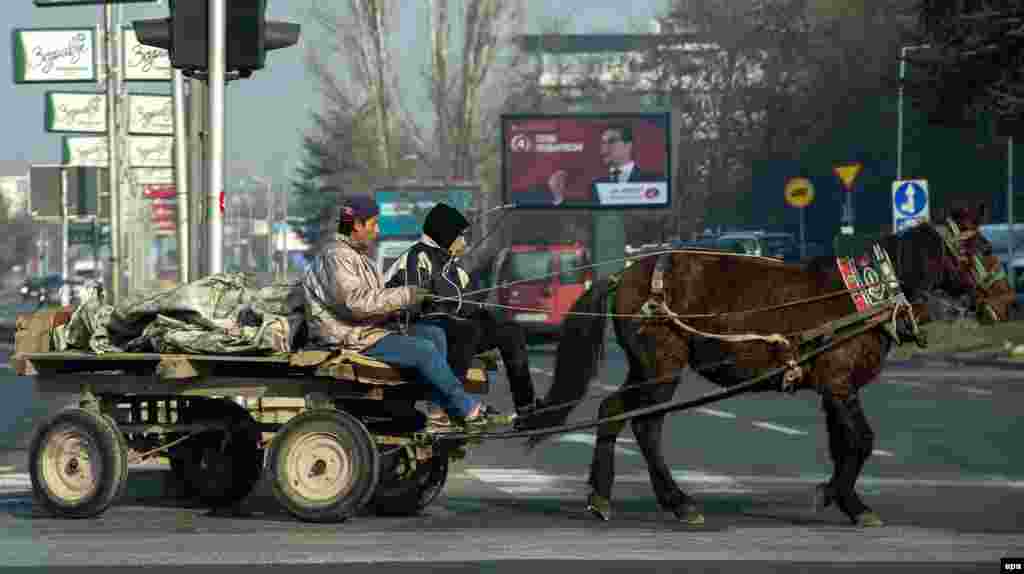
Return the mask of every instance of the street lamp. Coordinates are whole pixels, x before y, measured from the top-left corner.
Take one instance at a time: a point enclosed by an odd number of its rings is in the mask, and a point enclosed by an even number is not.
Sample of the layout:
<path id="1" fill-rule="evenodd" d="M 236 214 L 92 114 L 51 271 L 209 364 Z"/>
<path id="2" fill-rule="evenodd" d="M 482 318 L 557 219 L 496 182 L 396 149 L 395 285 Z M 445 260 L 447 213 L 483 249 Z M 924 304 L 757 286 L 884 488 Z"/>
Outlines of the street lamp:
<path id="1" fill-rule="evenodd" d="M 903 134 L 903 113 L 904 83 L 907 52 L 912 50 L 927 49 L 931 48 L 931 44 L 921 44 L 919 45 L 902 46 L 900 50 L 899 73 L 899 85 L 897 143 L 897 167 L 896 180 L 902 179 Z"/>

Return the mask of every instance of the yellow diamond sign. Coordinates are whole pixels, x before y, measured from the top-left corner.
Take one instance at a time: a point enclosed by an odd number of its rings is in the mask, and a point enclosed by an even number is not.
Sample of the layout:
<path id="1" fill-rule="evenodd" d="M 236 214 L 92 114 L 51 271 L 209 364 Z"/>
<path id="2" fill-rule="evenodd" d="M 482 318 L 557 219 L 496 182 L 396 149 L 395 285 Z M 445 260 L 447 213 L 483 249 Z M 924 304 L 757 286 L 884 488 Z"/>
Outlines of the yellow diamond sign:
<path id="1" fill-rule="evenodd" d="M 834 172 L 841 181 L 848 192 L 852 191 L 854 182 L 862 169 L 862 163 L 853 163 L 834 167 Z"/>
<path id="2" fill-rule="evenodd" d="M 794 177 L 788 179 L 784 189 L 785 199 L 788 204 L 794 207 L 801 208 L 808 206 L 814 200 L 814 188 L 809 179 L 802 177 Z"/>

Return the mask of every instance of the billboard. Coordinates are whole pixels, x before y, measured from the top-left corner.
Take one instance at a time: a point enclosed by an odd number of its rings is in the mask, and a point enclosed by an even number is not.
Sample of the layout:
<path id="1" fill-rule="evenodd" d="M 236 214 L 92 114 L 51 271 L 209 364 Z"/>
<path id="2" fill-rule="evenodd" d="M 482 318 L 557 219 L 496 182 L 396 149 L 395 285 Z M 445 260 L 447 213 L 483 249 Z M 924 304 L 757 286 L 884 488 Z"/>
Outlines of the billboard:
<path id="1" fill-rule="evenodd" d="M 479 192 L 479 186 L 470 185 L 408 186 L 382 187 L 376 190 L 375 198 L 380 207 L 379 226 L 380 237 L 417 237 L 422 234 L 422 226 L 427 213 L 438 203 L 444 203 L 458 210 L 469 219 L 475 195 Z"/>
<path id="2" fill-rule="evenodd" d="M 502 115 L 501 122 L 504 203 L 514 203 L 521 208 L 668 208 L 671 202 L 672 136 L 670 113 L 652 113 L 554 114 L 518 114 Z"/>

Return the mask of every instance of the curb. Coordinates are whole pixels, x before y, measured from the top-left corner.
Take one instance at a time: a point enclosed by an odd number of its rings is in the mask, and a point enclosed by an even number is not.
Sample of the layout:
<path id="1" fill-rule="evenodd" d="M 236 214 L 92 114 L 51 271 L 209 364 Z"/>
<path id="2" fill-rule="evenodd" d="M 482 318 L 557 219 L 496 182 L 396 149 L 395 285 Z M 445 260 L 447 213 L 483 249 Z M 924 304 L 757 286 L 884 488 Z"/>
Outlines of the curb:
<path id="1" fill-rule="evenodd" d="M 991 367 L 1009 371 L 1024 370 L 1024 360 L 1008 358 L 1004 352 L 997 353 L 981 353 L 973 355 L 961 355 L 957 354 L 920 357 L 889 361 L 886 366 L 901 368 L 919 368 L 929 366 L 939 367 L 946 366 L 970 366 Z"/>

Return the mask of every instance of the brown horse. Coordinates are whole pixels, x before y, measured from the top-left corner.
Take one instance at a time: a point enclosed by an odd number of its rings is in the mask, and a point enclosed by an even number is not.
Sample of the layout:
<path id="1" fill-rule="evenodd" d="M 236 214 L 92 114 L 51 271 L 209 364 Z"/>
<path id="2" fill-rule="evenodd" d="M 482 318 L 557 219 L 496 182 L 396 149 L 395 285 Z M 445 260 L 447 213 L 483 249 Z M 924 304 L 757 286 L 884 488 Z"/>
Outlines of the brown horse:
<path id="1" fill-rule="evenodd" d="M 865 526 L 881 525 L 881 520 L 853 490 L 864 463 L 872 453 L 874 437 L 858 396 L 859 389 L 878 378 L 894 339 L 885 329 L 890 315 L 879 314 L 873 323 L 860 320 L 860 329 L 844 340 L 828 327 L 859 312 L 833 257 L 815 258 L 804 264 L 787 264 L 775 259 L 705 251 L 680 251 L 641 259 L 614 278 L 598 281 L 578 299 L 563 326 L 557 353 L 555 379 L 544 401 L 549 407 L 526 422 L 526 430 L 563 425 L 574 405 L 585 395 L 603 350 L 606 319 L 612 313 L 616 336 L 627 357 L 629 371 L 623 387 L 600 404 L 599 417 L 605 418 L 670 401 L 687 366 L 719 386 L 730 387 L 787 364 L 793 368 L 767 380 L 763 390 L 811 389 L 822 396 L 834 469 L 832 479 L 817 488 L 819 507 L 835 504 L 853 523 Z M 928 321 L 925 303 L 937 300 L 977 299 L 978 282 L 959 256 L 973 257 L 945 230 L 957 228 L 921 225 L 900 234 L 883 237 L 878 243 L 889 256 L 894 274 L 921 321 Z M 689 524 L 702 524 L 704 519 L 693 499 L 677 487 L 660 449 L 664 413 L 630 419 L 633 431 L 644 456 L 658 504 Z M 616 422 L 599 426 L 590 473 L 588 509 L 599 518 L 610 520 L 616 439 L 626 423 Z M 659 298 L 675 319 L 643 317 L 659 275 L 664 286 Z M 793 361 L 809 347 L 826 345 L 831 341 L 834 345 L 796 368 Z M 903 341 L 914 322 L 901 320 Z M 782 334 L 790 344 L 782 344 L 771 334 Z M 534 437 L 528 442 L 532 448 L 544 439 Z"/>

